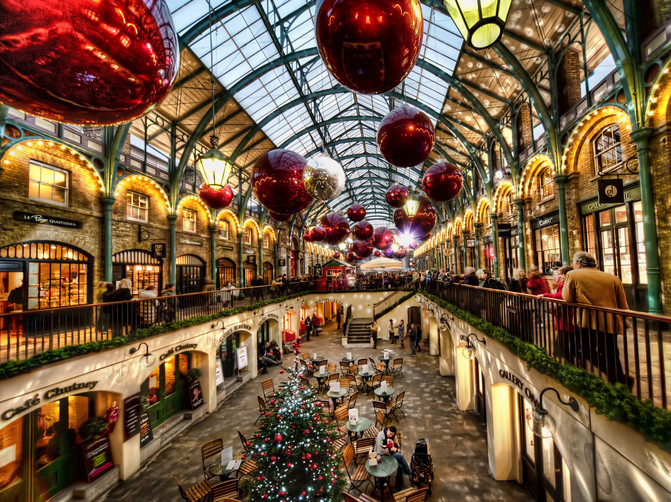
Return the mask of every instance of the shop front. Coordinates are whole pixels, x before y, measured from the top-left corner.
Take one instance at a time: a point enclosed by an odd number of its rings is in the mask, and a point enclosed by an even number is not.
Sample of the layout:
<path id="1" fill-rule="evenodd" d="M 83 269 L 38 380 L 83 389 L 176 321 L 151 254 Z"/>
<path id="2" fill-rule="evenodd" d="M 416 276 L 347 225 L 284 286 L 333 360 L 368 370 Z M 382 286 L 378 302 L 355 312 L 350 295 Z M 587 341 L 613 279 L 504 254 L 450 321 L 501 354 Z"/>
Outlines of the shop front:
<path id="1" fill-rule="evenodd" d="M 188 371 L 191 367 L 191 352 L 183 352 L 174 354 L 176 348 L 178 350 L 182 347 L 178 346 L 159 356 L 163 362 L 151 372 L 141 385 L 140 390 L 142 402 L 147 414 L 151 428 L 155 428 L 182 410 L 190 410 L 189 387 L 187 380 Z"/>
<path id="2" fill-rule="evenodd" d="M 198 292 L 202 291 L 204 280 L 206 276 L 206 264 L 203 259 L 195 255 L 184 255 L 177 257 L 176 261 L 177 283 L 177 294 L 184 294 Z"/>
<path id="3" fill-rule="evenodd" d="M 236 279 L 236 270 L 235 263 L 231 260 L 227 258 L 220 258 L 216 260 L 217 276 L 217 288 L 220 289 L 227 286 L 230 283 L 235 285 Z"/>
<path id="4" fill-rule="evenodd" d="M 162 292 L 163 282 L 163 259 L 154 256 L 150 251 L 136 249 L 123 251 L 112 255 L 113 281 L 115 284 L 123 278 L 127 278 L 131 280 L 133 288 L 132 295 L 137 295 L 140 290 L 147 289 L 148 286 L 155 286 L 158 293 Z"/>
<path id="5" fill-rule="evenodd" d="M 485 263 L 483 267 L 493 271 L 494 257 L 494 250 L 492 238 L 491 234 L 483 236 L 483 240 L 484 254 Z"/>
<path id="6" fill-rule="evenodd" d="M 629 307 L 636 310 L 648 311 L 647 292 L 647 276 L 642 205 L 640 198 L 640 188 L 637 183 L 625 187 L 623 204 L 602 204 L 595 198 L 579 203 L 585 249 L 596 257 L 598 266 L 601 270 L 618 276 L 623 283 Z"/>
<path id="7" fill-rule="evenodd" d="M 264 262 L 263 265 L 263 277 L 265 284 L 271 284 L 274 278 L 273 271 L 273 265 L 269 262 Z"/>
<path id="8" fill-rule="evenodd" d="M 506 278 L 511 278 L 515 269 L 519 268 L 519 241 L 518 230 L 516 221 L 511 222 L 501 223 L 498 224 L 498 233 L 503 251 L 504 263 L 503 271 Z"/>
<path id="9" fill-rule="evenodd" d="M 257 268 L 256 263 L 256 255 L 247 255 L 243 266 L 245 283 L 244 282 L 245 286 L 250 286 L 254 278 L 257 274 L 256 272 Z"/>
<path id="10" fill-rule="evenodd" d="M 559 211 L 555 211 L 531 220 L 533 239 L 534 265 L 538 266 L 544 275 L 552 275 L 552 269 L 562 267 L 559 231 Z"/>
<path id="11" fill-rule="evenodd" d="M 252 326 L 245 324 L 238 324 L 227 330 L 220 339 L 217 352 L 217 356 L 222 365 L 224 382 L 225 387 L 235 383 L 241 372 L 249 370 L 248 351 L 248 342 L 250 341 Z"/>

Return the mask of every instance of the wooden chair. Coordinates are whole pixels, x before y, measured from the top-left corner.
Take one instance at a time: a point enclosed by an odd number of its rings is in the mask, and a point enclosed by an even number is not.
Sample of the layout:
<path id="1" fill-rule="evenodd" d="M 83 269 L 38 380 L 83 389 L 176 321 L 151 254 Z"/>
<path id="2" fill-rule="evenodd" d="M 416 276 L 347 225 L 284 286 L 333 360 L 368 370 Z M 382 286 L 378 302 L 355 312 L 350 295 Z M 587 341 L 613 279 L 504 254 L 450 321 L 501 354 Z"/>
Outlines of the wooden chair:
<path id="1" fill-rule="evenodd" d="M 240 430 L 238 430 L 238 435 L 241 442 L 242 443 L 243 451 L 244 452 L 246 453 L 249 450 L 250 446 L 246 443 L 248 443 L 247 438 L 242 434 Z"/>
<path id="2" fill-rule="evenodd" d="M 358 392 L 353 392 L 355 393 L 351 394 L 348 400 L 347 404 L 347 408 L 350 409 L 355 408 L 357 399 L 358 397 Z"/>
<path id="3" fill-rule="evenodd" d="M 180 494 L 184 500 L 188 502 L 211 501 L 212 499 L 212 488 L 204 479 L 190 488 L 185 490 L 179 482 L 176 476 L 173 473 L 173 477 L 178 486 Z"/>
<path id="4" fill-rule="evenodd" d="M 274 383 L 272 379 L 267 379 L 262 382 L 262 388 L 265 400 L 268 401 L 275 396 L 276 392 L 274 388 Z"/>
<path id="5" fill-rule="evenodd" d="M 330 373 L 334 373 L 337 371 L 337 367 L 335 363 L 328 363 L 327 365 L 327 369 L 326 371 Z"/>
<path id="6" fill-rule="evenodd" d="M 357 360 L 357 364 L 359 368 L 364 365 L 367 365 L 368 363 L 368 359 L 366 358 L 362 358 Z"/>
<path id="7" fill-rule="evenodd" d="M 212 486 L 212 502 L 222 502 L 226 499 L 235 498 L 239 498 L 239 489 L 238 485 L 239 481 L 236 477 L 235 479 L 226 480 L 216 484 Z"/>
<path id="8" fill-rule="evenodd" d="M 376 438 L 372 437 L 362 437 L 356 441 L 356 446 L 355 444 L 354 450 L 356 457 L 362 456 L 368 457 L 368 453 L 374 450 Z"/>
<path id="9" fill-rule="evenodd" d="M 371 368 L 376 368 L 377 364 L 377 363 L 373 358 L 370 357 L 368 358 L 370 365 Z"/>
<path id="10" fill-rule="evenodd" d="M 340 377 L 340 374 L 338 373 L 334 373 L 330 375 L 329 375 L 327 379 L 327 388 L 329 387 L 331 382 L 338 381 Z"/>
<path id="11" fill-rule="evenodd" d="M 376 368 L 378 372 L 382 373 L 386 370 L 386 366 L 384 362 L 381 361 L 376 364 Z"/>
<path id="12" fill-rule="evenodd" d="M 428 486 L 423 488 L 410 488 L 394 493 L 394 502 L 423 502 L 427 500 L 429 490 Z"/>
<path id="13" fill-rule="evenodd" d="M 378 500 L 363 493 L 362 492 L 358 498 L 351 495 L 349 493 L 343 492 L 344 500 L 346 502 L 379 502 Z"/>
<path id="14" fill-rule="evenodd" d="M 398 422 L 398 416 L 396 415 L 396 411 L 399 411 L 405 418 L 405 414 L 402 408 L 404 399 L 405 391 L 401 391 L 396 397 L 396 398 L 390 406 L 388 406 L 388 414 L 393 414 Z"/>
<path id="15" fill-rule="evenodd" d="M 390 372 L 394 375 L 404 376 L 403 375 L 403 358 L 397 358 L 392 361 L 392 363 L 390 367 Z"/>
<path id="16" fill-rule="evenodd" d="M 307 362 L 310 360 L 310 357 L 308 352 L 303 352 L 300 357 L 301 357 L 301 360 Z"/>
<path id="17" fill-rule="evenodd" d="M 329 400 L 317 400 L 316 402 L 315 400 L 315 405 L 320 407 L 322 410 L 324 414 L 331 415 L 332 413 L 332 402 Z"/>
<path id="18" fill-rule="evenodd" d="M 379 387 L 382 379 L 382 374 L 380 373 L 376 373 L 372 378 L 369 385 L 370 385 L 371 389 L 373 389 Z"/>
<path id="19" fill-rule="evenodd" d="M 247 459 L 243 461 L 235 476 L 241 478 L 247 475 L 253 476 L 258 467 L 257 463 L 251 459 Z"/>
<path id="20" fill-rule="evenodd" d="M 214 475 L 209 472 L 209 468 L 220 453 L 224 449 L 221 437 L 207 442 L 201 446 L 201 456 L 203 471 L 203 475 L 206 480 L 214 476 Z"/>
<path id="21" fill-rule="evenodd" d="M 300 377 L 300 381 L 301 385 L 305 386 L 306 387 L 310 387 L 311 385 L 308 379 L 304 377 Z"/>
<path id="22" fill-rule="evenodd" d="M 355 457 L 355 453 L 352 444 L 348 442 L 343 452 L 343 459 L 345 470 L 350 481 L 350 489 L 355 488 L 360 492 L 363 492 L 360 488 L 364 483 L 368 482 L 372 484 L 370 480 L 370 475 L 367 471 L 364 464 L 358 465 L 355 464 L 354 472 L 350 472 L 350 467 Z"/>
<path id="23" fill-rule="evenodd" d="M 342 450 L 343 448 L 348 442 L 349 435 L 348 434 L 344 434 L 341 436 L 332 443 L 334 448 L 338 451 Z"/>
<path id="24" fill-rule="evenodd" d="M 357 364 L 353 364 L 348 367 L 347 374 L 351 376 L 355 375 L 358 371 L 359 367 Z"/>
<path id="25" fill-rule="evenodd" d="M 259 409 L 259 415 L 254 423 L 254 425 L 260 420 L 265 420 L 267 411 L 268 411 L 268 406 L 266 401 L 261 396 L 257 396 L 258 403 Z"/>
<path id="26" fill-rule="evenodd" d="M 376 438 L 379 432 L 379 431 L 375 425 L 373 425 L 367 429 L 363 432 L 362 437 L 372 437 Z"/>
<path id="27" fill-rule="evenodd" d="M 386 403 L 379 401 L 372 401 L 373 408 L 376 415 L 376 426 L 378 422 L 382 429 L 389 420 L 390 420 L 389 413 Z"/>
<path id="28" fill-rule="evenodd" d="M 390 375 L 385 375 L 382 377 L 382 381 L 385 381 L 389 387 L 393 387 L 394 380 L 394 376 Z"/>
<path id="29" fill-rule="evenodd" d="M 343 420 L 347 421 L 349 416 L 349 411 L 345 402 L 343 404 L 337 407 L 334 413 L 334 420 L 338 423 L 342 420 Z"/>
<path id="30" fill-rule="evenodd" d="M 340 361 L 339 364 L 341 373 L 346 374 L 350 373 L 349 372 L 350 364 L 348 361 Z"/>

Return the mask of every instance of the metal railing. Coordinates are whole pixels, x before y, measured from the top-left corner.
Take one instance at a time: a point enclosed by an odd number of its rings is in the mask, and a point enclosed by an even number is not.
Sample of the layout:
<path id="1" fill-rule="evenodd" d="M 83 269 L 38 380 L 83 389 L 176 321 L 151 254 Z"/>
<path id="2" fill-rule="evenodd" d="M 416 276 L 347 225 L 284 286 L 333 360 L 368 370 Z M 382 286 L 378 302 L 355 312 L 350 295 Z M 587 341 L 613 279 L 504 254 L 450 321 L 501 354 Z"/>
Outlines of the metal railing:
<path id="1" fill-rule="evenodd" d="M 373 305 L 373 319 L 376 319 L 377 314 L 391 307 L 402 298 L 402 296 L 410 291 L 419 287 L 420 280 L 415 281 L 409 281 L 389 295 Z"/>
<path id="2" fill-rule="evenodd" d="M 428 284 L 427 291 L 487 322 L 503 328 L 513 335 L 540 348 L 561 362 L 570 364 L 606 379 L 612 383 L 626 384 L 639 399 L 650 399 L 658 407 L 671 409 L 671 317 L 657 315 L 628 310 L 611 309 L 567 302 L 550 298 L 541 298 L 531 295 L 464 285 L 448 285 L 438 281 Z"/>

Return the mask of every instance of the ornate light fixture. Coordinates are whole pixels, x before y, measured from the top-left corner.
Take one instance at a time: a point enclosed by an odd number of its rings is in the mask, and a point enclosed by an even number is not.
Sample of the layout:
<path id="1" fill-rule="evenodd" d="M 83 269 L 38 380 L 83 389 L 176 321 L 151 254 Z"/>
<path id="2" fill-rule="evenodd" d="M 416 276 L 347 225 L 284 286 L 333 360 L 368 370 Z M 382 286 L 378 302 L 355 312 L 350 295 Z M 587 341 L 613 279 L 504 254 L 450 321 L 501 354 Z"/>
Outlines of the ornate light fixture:
<path id="1" fill-rule="evenodd" d="M 492 45 L 501 38 L 511 5 L 513 0 L 443 0 L 450 15 L 467 43 L 477 49 L 484 49 Z"/>
<path id="2" fill-rule="evenodd" d="M 153 365 L 156 359 L 154 355 L 149 352 L 148 346 L 146 342 L 142 342 L 138 347 L 134 347 L 130 349 L 129 353 L 132 355 L 136 353 L 144 344 L 145 348 L 145 353 L 141 355 L 144 359 L 144 363 L 147 368 Z"/>
<path id="3" fill-rule="evenodd" d="M 475 333 L 472 333 L 468 335 L 460 335 L 460 339 L 466 342 L 466 346 L 462 351 L 462 353 L 467 359 L 472 360 L 475 358 L 475 347 L 471 341 L 472 337 L 479 342 L 486 345 L 486 338 L 479 339 Z"/>
<path id="4" fill-rule="evenodd" d="M 579 403 L 575 398 L 569 397 L 568 401 L 563 401 L 559 393 L 555 388 L 547 387 L 542 390 L 539 397 L 539 403 L 534 410 L 531 415 L 527 420 L 529 426 L 535 435 L 544 438 L 551 437 L 554 433 L 555 429 L 555 425 L 554 421 L 543 406 L 543 396 L 546 391 L 551 390 L 556 393 L 560 403 L 569 406 L 576 413 L 579 409 Z"/>
<path id="5" fill-rule="evenodd" d="M 420 203 L 419 199 L 417 195 L 413 193 L 409 195 L 408 199 L 403 208 L 405 213 L 407 217 L 412 218 L 416 215 L 419 208 Z"/>

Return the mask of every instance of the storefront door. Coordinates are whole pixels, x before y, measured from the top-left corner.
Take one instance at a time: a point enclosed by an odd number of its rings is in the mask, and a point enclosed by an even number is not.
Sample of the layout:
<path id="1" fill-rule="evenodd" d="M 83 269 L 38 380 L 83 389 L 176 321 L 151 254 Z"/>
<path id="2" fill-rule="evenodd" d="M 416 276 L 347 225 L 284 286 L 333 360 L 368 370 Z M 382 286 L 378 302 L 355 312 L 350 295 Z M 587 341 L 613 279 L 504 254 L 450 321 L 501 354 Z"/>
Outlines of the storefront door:
<path id="1" fill-rule="evenodd" d="M 224 378 L 233 378 L 237 369 L 237 363 L 236 352 L 240 344 L 240 333 L 233 333 L 220 344 L 220 357 L 222 361 Z"/>
<path id="2" fill-rule="evenodd" d="M 236 276 L 235 263 L 231 260 L 227 258 L 221 258 L 216 261 L 217 271 L 217 288 L 220 289 L 227 286 L 229 282 L 235 284 L 236 280 Z"/>
<path id="3" fill-rule="evenodd" d="M 177 294 L 184 294 L 198 292 L 202 291 L 203 287 L 203 283 L 205 276 L 205 262 L 201 258 L 194 255 L 182 255 L 176 259 L 177 285 Z"/>
<path id="4" fill-rule="evenodd" d="M 510 236 L 502 239 L 504 251 L 505 269 L 505 278 L 512 278 L 514 269 L 519 268 L 519 236 Z"/>
<path id="5" fill-rule="evenodd" d="M 149 406 L 147 412 L 152 428 L 156 427 L 183 409 L 187 408 L 188 395 L 185 378 L 190 366 L 190 353 L 182 353 L 166 359 L 164 363 L 155 369 L 141 385 L 141 393 Z"/>
<path id="6" fill-rule="evenodd" d="M 117 253 L 112 256 L 113 268 L 113 278 L 114 284 L 124 278 L 129 278 L 132 282 L 133 289 L 132 294 L 137 295 L 139 291 L 145 289 L 151 285 L 156 286 L 156 291 L 160 293 L 162 291 L 163 261 L 159 258 L 155 258 L 150 252 L 145 250 L 134 249 L 124 251 Z"/>

